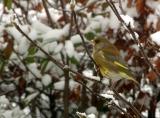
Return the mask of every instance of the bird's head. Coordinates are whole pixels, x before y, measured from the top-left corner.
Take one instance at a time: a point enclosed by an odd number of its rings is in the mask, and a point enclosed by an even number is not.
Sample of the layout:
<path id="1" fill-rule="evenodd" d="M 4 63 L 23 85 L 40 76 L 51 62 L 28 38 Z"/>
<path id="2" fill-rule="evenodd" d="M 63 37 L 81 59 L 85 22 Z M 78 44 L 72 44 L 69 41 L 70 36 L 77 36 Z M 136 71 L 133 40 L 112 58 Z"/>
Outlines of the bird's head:
<path id="1" fill-rule="evenodd" d="M 101 36 L 94 38 L 92 41 L 93 47 L 95 50 L 99 50 L 104 47 L 104 46 L 107 42 L 107 39 L 103 37 L 99 37 Z"/>

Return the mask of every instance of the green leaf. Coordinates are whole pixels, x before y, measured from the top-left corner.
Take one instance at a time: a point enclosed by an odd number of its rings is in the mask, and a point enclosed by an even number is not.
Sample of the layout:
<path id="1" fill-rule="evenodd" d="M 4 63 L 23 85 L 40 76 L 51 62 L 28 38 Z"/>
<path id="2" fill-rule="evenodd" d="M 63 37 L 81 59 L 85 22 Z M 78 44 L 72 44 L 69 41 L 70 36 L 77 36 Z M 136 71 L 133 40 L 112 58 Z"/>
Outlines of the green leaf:
<path id="1" fill-rule="evenodd" d="M 12 5 L 12 0 L 3 0 L 4 2 L 4 6 L 8 8 L 9 9 L 11 9 Z"/>
<path id="2" fill-rule="evenodd" d="M 95 37 L 95 33 L 91 32 L 89 32 L 85 34 L 85 37 L 89 40 L 91 40 Z"/>
<path id="3" fill-rule="evenodd" d="M 29 56 L 24 59 L 24 60 L 26 63 L 27 64 L 34 63 L 35 61 L 34 56 Z"/>
<path id="4" fill-rule="evenodd" d="M 97 28 L 96 30 L 95 28 L 96 33 L 100 33 L 101 32 L 101 28 Z"/>
<path id="5" fill-rule="evenodd" d="M 41 66 L 41 71 L 42 73 L 46 71 L 45 70 L 49 62 L 49 60 L 45 59 L 43 61 L 42 59 Z"/>
<path id="6" fill-rule="evenodd" d="M 69 58 L 71 62 L 71 63 L 75 64 L 79 64 L 79 63 L 75 57 L 70 57 L 72 58 Z"/>
<path id="7" fill-rule="evenodd" d="M 33 46 L 29 48 L 28 53 L 29 51 L 28 55 L 33 55 L 37 52 L 37 48 Z"/>
<path id="8" fill-rule="evenodd" d="M 27 64 L 35 62 L 35 56 L 34 56 L 37 51 L 37 48 L 33 46 L 31 46 L 28 50 L 28 54 L 26 58 L 24 60 Z"/>
<path id="9" fill-rule="evenodd" d="M 3 71 L 4 67 L 6 63 L 6 61 L 2 58 L 0 58 L 0 75 Z"/>

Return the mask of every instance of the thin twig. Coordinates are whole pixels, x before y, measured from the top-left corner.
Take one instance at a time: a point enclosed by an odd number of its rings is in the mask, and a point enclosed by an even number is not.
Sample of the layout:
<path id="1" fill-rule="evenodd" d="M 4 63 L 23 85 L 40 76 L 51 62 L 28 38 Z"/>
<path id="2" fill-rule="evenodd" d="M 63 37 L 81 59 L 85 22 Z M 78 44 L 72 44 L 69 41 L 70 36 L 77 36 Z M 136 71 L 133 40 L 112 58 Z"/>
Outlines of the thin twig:
<path id="1" fill-rule="evenodd" d="M 86 44 L 85 40 L 79 28 L 76 15 L 76 12 L 73 10 L 72 12 L 74 20 L 76 27 L 77 32 L 81 38 L 82 40 L 83 45 L 89 57 L 96 66 L 96 64 L 94 60 L 93 60 L 92 56 L 91 56 Z"/>
<path id="2" fill-rule="evenodd" d="M 45 0 L 42 0 L 45 11 L 48 18 L 49 23 L 53 29 L 54 25 L 54 24 L 50 14 Z"/>
<path id="3" fill-rule="evenodd" d="M 23 17 L 24 21 L 25 21 L 29 24 L 31 24 L 28 18 L 28 11 L 26 11 L 24 7 L 19 3 L 15 0 L 13 0 L 13 3 L 18 7 L 21 9 L 22 13 L 25 14 L 24 17 L 23 16 L 22 14 L 22 18 Z"/>
<path id="4" fill-rule="evenodd" d="M 140 116 L 138 117 L 143 117 L 139 112 L 131 103 L 126 100 L 121 96 L 119 94 L 114 88 L 111 88 L 112 90 L 118 98 L 128 105 L 132 110 L 135 114 L 136 115 Z"/>
<path id="5" fill-rule="evenodd" d="M 63 69 L 64 65 L 63 64 L 59 62 L 50 55 L 42 48 L 33 41 L 27 34 L 23 32 L 21 28 L 15 23 L 13 23 L 17 30 L 22 34 L 24 35 L 22 36 L 25 36 L 27 40 L 29 40 L 34 46 L 38 47 L 38 49 L 44 53 L 49 59 L 59 67 L 62 69 Z"/>
<path id="6" fill-rule="evenodd" d="M 112 105 L 110 106 L 114 107 L 119 110 L 123 113 L 127 115 L 127 118 L 133 118 L 133 116 L 132 116 L 124 110 L 119 106 L 114 103 L 110 104 L 106 104 L 108 105 Z"/>
<path id="7" fill-rule="evenodd" d="M 125 14 L 125 12 L 122 6 L 122 2 L 123 1 L 119 0 L 119 8 L 120 8 L 122 13 Z"/>
<path id="8" fill-rule="evenodd" d="M 65 23 L 69 22 L 68 21 L 67 16 L 65 9 L 65 4 L 64 0 L 60 0 L 61 6 L 63 10 L 62 10 Z"/>
<path id="9" fill-rule="evenodd" d="M 106 100 L 106 101 L 110 100 L 106 98 L 93 91 L 82 82 L 81 82 L 77 80 L 74 80 L 85 87 L 88 91 L 94 95 L 95 95 L 100 98 Z M 129 116 L 131 115 L 127 113 L 121 108 L 115 104 L 114 103 L 114 107 L 118 108 L 118 109 L 128 116 Z M 130 117 L 130 118 L 131 118 L 132 117 Z"/>
<path id="10" fill-rule="evenodd" d="M 21 59 L 21 58 L 18 53 L 14 50 L 13 51 L 17 56 L 18 58 L 24 66 L 26 70 L 30 72 L 35 78 L 38 78 L 28 67 L 25 61 Z"/>

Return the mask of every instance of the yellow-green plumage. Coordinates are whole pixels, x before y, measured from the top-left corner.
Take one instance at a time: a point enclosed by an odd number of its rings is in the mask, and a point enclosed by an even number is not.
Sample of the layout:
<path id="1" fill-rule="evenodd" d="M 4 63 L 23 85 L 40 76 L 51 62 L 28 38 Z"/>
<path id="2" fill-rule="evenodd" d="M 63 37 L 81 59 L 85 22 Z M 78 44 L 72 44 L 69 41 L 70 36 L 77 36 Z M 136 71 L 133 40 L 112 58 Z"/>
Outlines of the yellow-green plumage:
<path id="1" fill-rule="evenodd" d="M 122 78 L 131 80 L 137 83 L 138 85 L 138 82 L 134 79 L 132 74 L 129 70 L 126 63 L 124 61 L 121 57 L 117 48 L 105 38 L 103 37 L 98 37 L 93 40 L 93 58 L 98 66 L 102 75 L 108 77 L 112 79 L 113 78 L 118 78 L 118 79 Z"/>

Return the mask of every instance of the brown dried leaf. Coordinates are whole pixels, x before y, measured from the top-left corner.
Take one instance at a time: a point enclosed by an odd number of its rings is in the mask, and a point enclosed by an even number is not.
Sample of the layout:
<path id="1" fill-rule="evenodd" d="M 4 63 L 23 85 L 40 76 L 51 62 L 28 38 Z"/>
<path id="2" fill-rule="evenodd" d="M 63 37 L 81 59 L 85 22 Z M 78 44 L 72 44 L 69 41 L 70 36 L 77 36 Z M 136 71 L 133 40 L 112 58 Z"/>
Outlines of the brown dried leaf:
<path id="1" fill-rule="evenodd" d="M 43 8 L 43 7 L 42 3 L 38 3 L 33 9 L 39 12 L 41 12 Z"/>
<path id="2" fill-rule="evenodd" d="M 69 99 L 73 101 L 79 101 L 81 93 L 80 95 L 81 91 L 81 89 L 80 85 L 76 87 L 75 88 L 72 92 L 71 90 L 70 94 Z"/>
<path id="3" fill-rule="evenodd" d="M 130 8 L 132 4 L 132 0 L 128 0 L 127 7 L 129 7 Z"/>
<path id="4" fill-rule="evenodd" d="M 145 0 L 136 0 L 136 6 L 137 10 L 140 14 L 144 14 L 145 12 Z"/>
<path id="5" fill-rule="evenodd" d="M 157 26 L 156 25 L 156 30 L 159 31 L 160 29 L 160 19 L 158 19 Z"/>
<path id="6" fill-rule="evenodd" d="M 6 43 L 7 42 L 8 43 L 7 46 L 3 51 L 3 55 L 5 59 L 9 59 L 10 55 L 12 54 L 13 48 L 13 39 L 9 37 L 7 32 L 4 32 L 3 37 Z"/>
<path id="7" fill-rule="evenodd" d="M 158 58 L 154 63 L 157 70 L 160 71 L 160 58 Z"/>
<path id="8" fill-rule="evenodd" d="M 154 71 L 150 71 L 147 75 L 147 76 L 150 81 L 152 81 L 156 80 L 157 76 L 155 72 Z"/>

